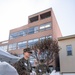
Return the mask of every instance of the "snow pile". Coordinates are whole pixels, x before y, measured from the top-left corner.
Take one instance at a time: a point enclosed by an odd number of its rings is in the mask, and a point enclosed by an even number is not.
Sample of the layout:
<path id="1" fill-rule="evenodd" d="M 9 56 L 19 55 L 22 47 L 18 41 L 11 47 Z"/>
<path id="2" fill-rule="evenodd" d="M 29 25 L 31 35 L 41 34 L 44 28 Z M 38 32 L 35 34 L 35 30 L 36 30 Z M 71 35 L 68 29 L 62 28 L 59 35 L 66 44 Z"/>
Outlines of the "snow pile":
<path id="1" fill-rule="evenodd" d="M 18 75 L 18 74 L 15 68 L 6 62 L 0 62 L 0 75 Z"/>
<path id="2" fill-rule="evenodd" d="M 54 69 L 50 75 L 60 75 L 60 73 L 55 71 Z"/>

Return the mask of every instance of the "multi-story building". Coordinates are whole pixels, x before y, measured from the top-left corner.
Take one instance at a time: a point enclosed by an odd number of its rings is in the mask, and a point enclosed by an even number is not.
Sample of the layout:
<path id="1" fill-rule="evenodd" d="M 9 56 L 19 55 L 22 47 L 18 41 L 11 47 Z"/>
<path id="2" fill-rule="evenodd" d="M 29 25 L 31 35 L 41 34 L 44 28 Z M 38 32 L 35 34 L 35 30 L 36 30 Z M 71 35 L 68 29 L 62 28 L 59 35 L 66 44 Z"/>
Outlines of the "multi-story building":
<path id="1" fill-rule="evenodd" d="M 61 32 L 56 19 L 54 14 L 52 8 L 48 8 L 50 9 L 45 10 L 29 16 L 28 19 L 28 24 L 11 30 L 10 29 L 9 38 L 7 41 L 1 42 L 0 43 L 0 47 L 4 48 L 6 50 L 11 53 L 20 55 L 23 54 L 23 49 L 27 47 L 29 47 L 36 43 L 37 41 L 42 40 L 46 38 L 52 38 L 53 40 L 58 38 L 59 37 L 63 36 L 61 34 Z"/>
<path id="2" fill-rule="evenodd" d="M 61 49 L 59 53 L 60 63 L 60 71 L 62 74 L 63 75 L 75 75 L 75 59 L 74 61 L 75 55 L 75 35 L 69 35 L 71 36 L 60 37 L 58 40 L 59 45 Z"/>

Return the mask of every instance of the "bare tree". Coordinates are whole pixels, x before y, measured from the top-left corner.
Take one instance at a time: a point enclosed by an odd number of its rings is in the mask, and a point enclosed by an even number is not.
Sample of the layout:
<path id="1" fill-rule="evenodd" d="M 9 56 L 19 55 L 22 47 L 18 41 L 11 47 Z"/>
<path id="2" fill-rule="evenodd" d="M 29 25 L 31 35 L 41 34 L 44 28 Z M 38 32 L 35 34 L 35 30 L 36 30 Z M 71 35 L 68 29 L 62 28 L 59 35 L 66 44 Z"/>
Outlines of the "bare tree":
<path id="1" fill-rule="evenodd" d="M 48 65 L 54 61 L 56 56 L 58 55 L 60 48 L 59 50 L 58 41 L 57 40 L 53 40 L 49 38 L 48 39 L 44 39 L 44 40 L 38 42 L 31 47 L 34 51 L 34 55 L 39 62 L 40 59 L 44 59 L 45 63 L 47 63 L 47 65 Z"/>

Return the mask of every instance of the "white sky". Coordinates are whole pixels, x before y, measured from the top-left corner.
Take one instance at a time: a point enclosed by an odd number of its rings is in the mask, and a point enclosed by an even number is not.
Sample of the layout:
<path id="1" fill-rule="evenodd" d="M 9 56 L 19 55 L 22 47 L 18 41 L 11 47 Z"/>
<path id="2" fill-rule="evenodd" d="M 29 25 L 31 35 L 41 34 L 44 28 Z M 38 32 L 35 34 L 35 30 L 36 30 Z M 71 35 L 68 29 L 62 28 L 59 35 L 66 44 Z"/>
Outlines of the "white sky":
<path id="1" fill-rule="evenodd" d="M 38 12 L 41 11 L 42 11 L 51 7 L 53 8 L 54 12 L 60 28 L 63 36 L 68 35 L 70 35 L 75 34 L 75 27 L 74 29 L 75 25 L 75 0 L 0 0 L 0 41 L 8 40 L 9 36 L 9 30 L 22 26 L 27 24 L 28 20 L 28 16 Z"/>

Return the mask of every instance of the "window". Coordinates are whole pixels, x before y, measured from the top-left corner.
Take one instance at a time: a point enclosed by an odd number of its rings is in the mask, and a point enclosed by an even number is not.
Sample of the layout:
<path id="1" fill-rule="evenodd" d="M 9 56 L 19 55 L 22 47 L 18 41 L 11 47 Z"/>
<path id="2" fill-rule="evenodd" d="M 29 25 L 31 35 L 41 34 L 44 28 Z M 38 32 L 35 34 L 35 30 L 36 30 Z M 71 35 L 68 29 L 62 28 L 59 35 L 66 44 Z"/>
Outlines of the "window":
<path id="1" fill-rule="evenodd" d="M 42 37 L 41 36 L 40 41 L 42 41 L 46 38 L 44 37 Z"/>
<path id="2" fill-rule="evenodd" d="M 25 30 L 23 30 L 18 32 L 18 36 L 23 36 L 27 35 L 27 31 L 28 33 L 27 29 Z"/>
<path id="3" fill-rule="evenodd" d="M 36 17 L 33 17 L 29 19 L 30 21 L 30 23 L 37 21 L 38 21 L 38 16 L 34 16 Z"/>
<path id="4" fill-rule="evenodd" d="M 40 38 L 40 41 L 42 41 L 46 39 L 51 38 L 52 40 L 52 36 L 48 35 L 50 36 L 46 36 L 45 38 L 45 36 Z"/>
<path id="5" fill-rule="evenodd" d="M 9 45 L 9 50 L 15 50 L 17 47 L 17 43 L 14 43 Z"/>
<path id="6" fill-rule="evenodd" d="M 24 31 L 19 31 L 18 34 L 18 36 L 24 36 Z"/>
<path id="7" fill-rule="evenodd" d="M 72 45 L 68 45 L 66 46 L 67 54 L 68 56 L 72 55 Z"/>
<path id="8" fill-rule="evenodd" d="M 7 45 L 5 46 L 3 46 L 5 51 L 7 51 Z"/>
<path id="9" fill-rule="evenodd" d="M 24 42 L 19 42 L 18 45 L 18 49 L 22 48 L 26 48 L 27 46 L 27 41 L 22 41 Z"/>
<path id="10" fill-rule="evenodd" d="M 10 34 L 10 37 L 8 38 L 13 39 L 18 37 L 18 32 L 17 32 Z"/>
<path id="11" fill-rule="evenodd" d="M 5 51 L 7 51 L 8 46 L 6 45 L 4 46 L 0 46 L 0 48 L 4 50 Z"/>
<path id="12" fill-rule="evenodd" d="M 38 27 L 37 26 L 35 27 L 29 28 L 28 30 L 28 34 L 33 34 L 38 32 Z"/>
<path id="13" fill-rule="evenodd" d="M 32 39 L 34 40 L 30 40 L 29 39 L 28 44 L 29 47 L 33 45 L 38 42 L 38 39 Z"/>
<path id="14" fill-rule="evenodd" d="M 51 22 L 49 23 L 47 23 L 40 25 L 40 31 L 44 31 L 50 29 L 51 27 Z"/>
<path id="15" fill-rule="evenodd" d="M 24 31 L 24 35 L 25 37 L 28 33 L 28 29 L 22 30 Z"/>
<path id="16" fill-rule="evenodd" d="M 52 36 L 48 35 L 50 36 L 46 36 L 46 39 L 50 39 L 48 38 L 52 39 Z"/>
<path id="17" fill-rule="evenodd" d="M 1 49 L 3 49 L 3 46 L 0 46 Z"/>
<path id="18" fill-rule="evenodd" d="M 9 38 L 10 40 L 18 37 L 27 35 L 28 31 L 27 29 L 23 30 L 22 30 L 18 32 L 12 33 L 11 33 Z"/>
<path id="19" fill-rule="evenodd" d="M 34 27 L 28 29 L 28 34 L 33 34 L 34 32 Z"/>
<path id="20" fill-rule="evenodd" d="M 32 46 L 34 41 L 35 40 L 29 40 L 28 42 L 28 46 Z"/>
<path id="21" fill-rule="evenodd" d="M 10 40 L 21 36 L 26 36 L 28 34 L 33 34 L 38 32 L 38 26 L 34 26 L 36 27 L 31 27 L 31 28 L 19 31 L 20 32 L 11 33 L 9 37 Z"/>
<path id="22" fill-rule="evenodd" d="M 38 31 L 38 26 L 34 27 L 34 33 L 37 33 Z"/>
<path id="23" fill-rule="evenodd" d="M 40 18 L 43 19 L 47 18 L 51 16 L 51 12 L 50 11 L 45 13 L 44 13 L 40 15 Z"/>
<path id="24" fill-rule="evenodd" d="M 38 42 L 39 39 L 34 39 L 34 44 Z"/>

